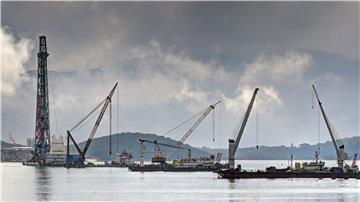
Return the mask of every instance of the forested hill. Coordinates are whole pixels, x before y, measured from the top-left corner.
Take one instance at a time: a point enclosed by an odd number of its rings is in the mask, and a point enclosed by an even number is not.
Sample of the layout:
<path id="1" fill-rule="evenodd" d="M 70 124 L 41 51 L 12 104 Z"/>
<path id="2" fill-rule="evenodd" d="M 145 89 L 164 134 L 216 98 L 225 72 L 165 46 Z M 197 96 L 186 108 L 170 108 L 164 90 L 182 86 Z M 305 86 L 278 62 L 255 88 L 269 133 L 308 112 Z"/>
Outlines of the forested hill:
<path id="1" fill-rule="evenodd" d="M 139 143 L 139 139 L 156 140 L 161 143 L 175 145 L 177 141 L 169 138 L 153 134 L 135 133 L 126 132 L 112 135 L 112 155 L 109 155 L 109 136 L 105 136 L 94 139 L 88 152 L 88 156 L 92 156 L 102 160 L 110 160 L 115 159 L 116 153 L 130 148 L 135 160 L 138 160 L 140 151 Z M 296 147 L 291 148 L 284 146 L 261 146 L 257 149 L 257 147 L 239 148 L 236 155 L 236 159 L 261 160 L 273 160 L 288 159 L 292 151 L 295 159 L 313 159 L 317 145 L 312 145 L 304 143 Z M 354 153 L 360 153 L 360 136 L 355 136 L 350 138 L 346 138 L 342 140 L 345 144 L 345 148 L 348 154 L 350 159 L 352 158 Z M 207 155 L 221 151 L 223 154 L 223 159 L 226 159 L 228 153 L 227 149 L 213 149 L 204 147 L 202 148 L 196 148 L 186 144 L 185 146 L 192 149 L 192 153 L 195 157 Z M 321 153 L 320 158 L 325 160 L 336 159 L 336 153 L 333 145 L 331 141 L 329 141 L 320 144 Z M 145 159 L 149 160 L 153 155 L 154 145 L 146 143 L 145 146 L 146 148 Z M 186 150 L 179 150 L 176 152 L 172 152 L 169 158 L 171 159 L 175 159 L 186 156 Z M 167 151 L 171 150 L 170 148 L 162 147 L 162 149 Z M 80 143 L 81 148 L 84 146 L 85 142 Z"/>

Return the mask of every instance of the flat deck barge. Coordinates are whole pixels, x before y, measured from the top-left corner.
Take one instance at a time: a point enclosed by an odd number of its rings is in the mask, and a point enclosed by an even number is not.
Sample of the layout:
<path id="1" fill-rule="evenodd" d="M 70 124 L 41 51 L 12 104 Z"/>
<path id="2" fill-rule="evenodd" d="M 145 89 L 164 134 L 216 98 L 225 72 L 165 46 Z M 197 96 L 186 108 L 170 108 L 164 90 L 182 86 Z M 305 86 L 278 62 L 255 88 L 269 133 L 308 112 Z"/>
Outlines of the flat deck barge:
<path id="1" fill-rule="evenodd" d="M 139 172 L 154 172 L 158 171 L 171 172 L 214 172 L 220 169 L 228 167 L 226 166 L 228 165 L 220 164 L 216 164 L 213 166 L 175 166 L 171 164 L 152 164 L 141 166 L 138 164 L 134 164 L 128 167 L 130 171 Z"/>
<path id="2" fill-rule="evenodd" d="M 300 172 L 292 171 L 280 172 L 258 171 L 247 171 L 231 170 L 225 169 L 227 170 L 221 170 L 221 169 L 217 171 L 219 178 L 230 179 L 240 179 L 263 178 L 271 179 L 286 178 L 316 178 L 321 179 L 325 178 L 336 179 L 360 179 L 360 173 L 358 172 L 333 172 L 329 171 L 311 172 Z"/>

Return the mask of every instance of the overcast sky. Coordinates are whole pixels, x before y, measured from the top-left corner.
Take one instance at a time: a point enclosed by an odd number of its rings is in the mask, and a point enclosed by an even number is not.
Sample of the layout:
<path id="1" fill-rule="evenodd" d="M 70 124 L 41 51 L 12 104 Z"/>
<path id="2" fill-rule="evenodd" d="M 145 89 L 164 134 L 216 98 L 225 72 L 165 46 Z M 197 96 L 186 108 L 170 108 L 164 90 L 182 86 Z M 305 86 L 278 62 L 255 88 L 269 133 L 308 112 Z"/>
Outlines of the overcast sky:
<path id="1" fill-rule="evenodd" d="M 34 137 L 35 117 L 36 82 L 38 36 L 44 34 L 47 38 L 49 55 L 48 60 L 50 100 L 51 134 L 64 134 L 105 97 L 115 83 L 119 81 L 119 131 L 142 132 L 162 134 L 222 97 L 224 101 L 215 111 L 216 139 L 212 141 L 212 115 L 211 113 L 186 142 L 195 146 L 227 147 L 228 138 L 232 136 L 249 102 L 254 88 L 260 87 L 258 102 L 251 115 L 240 145 L 244 147 L 256 145 L 256 110 L 259 115 L 259 145 L 285 145 L 317 142 L 317 108 L 312 109 L 312 82 L 316 85 L 324 107 L 332 123 L 342 137 L 359 136 L 359 3 L 353 2 L 251 2 L 72 2 L 1 2 L 2 63 L 1 138 L 8 141 L 9 130 L 18 142 L 23 143 L 27 137 Z M 77 141 L 87 138 L 93 123 L 90 123 L 75 133 Z M 108 115 L 106 115 L 96 136 L 108 135 Z M 321 141 L 331 140 L 321 118 Z M 113 131 L 116 132 L 116 93 L 113 99 L 114 118 Z M 179 140 L 184 130 L 168 136 Z"/>

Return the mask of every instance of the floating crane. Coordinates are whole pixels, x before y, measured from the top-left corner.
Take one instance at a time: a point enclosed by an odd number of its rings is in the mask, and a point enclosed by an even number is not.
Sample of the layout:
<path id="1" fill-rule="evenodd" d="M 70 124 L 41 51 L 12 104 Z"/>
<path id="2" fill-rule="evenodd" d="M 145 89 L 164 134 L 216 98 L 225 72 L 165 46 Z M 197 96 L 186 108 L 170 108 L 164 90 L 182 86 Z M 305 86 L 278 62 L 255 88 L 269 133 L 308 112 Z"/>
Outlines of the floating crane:
<path id="1" fill-rule="evenodd" d="M 346 151 L 345 153 L 345 148 L 343 144 L 339 145 L 335 136 L 336 131 L 335 130 L 331 124 L 323 108 L 322 104 L 320 100 L 317 92 L 314 85 L 312 85 L 312 87 L 316 96 L 317 100 L 323 116 L 325 122 L 331 138 L 333 143 L 336 150 L 337 157 L 337 161 L 338 167 L 344 170 L 344 160 L 347 160 L 348 158 Z"/>
<path id="2" fill-rule="evenodd" d="M 187 149 L 188 151 L 188 158 L 190 157 L 191 159 L 191 150 L 192 149 L 179 146 L 169 144 L 161 143 L 157 142 L 157 140 L 152 141 L 144 139 L 139 139 L 140 144 L 141 154 L 140 152 L 141 160 L 140 165 L 143 165 L 144 158 L 144 145 L 142 144 L 146 143 L 144 142 L 154 144 L 155 155 L 156 156 L 152 157 L 152 163 L 159 163 L 163 164 L 166 163 L 166 157 L 163 156 L 160 149 L 160 145 L 163 146 L 171 148 L 180 149 Z"/>
<path id="3" fill-rule="evenodd" d="M 248 106 L 247 110 L 244 115 L 240 129 L 236 137 L 236 140 L 232 139 L 229 139 L 229 155 L 228 159 L 229 163 L 229 170 L 234 170 L 235 164 L 235 154 L 237 149 L 239 145 L 240 140 L 244 131 L 247 121 L 251 111 L 252 107 L 254 103 L 255 98 L 259 89 L 260 88 L 257 88 L 255 89 L 250 102 Z"/>
<path id="4" fill-rule="evenodd" d="M 140 166 L 144 166 L 144 148 L 143 144 L 144 142 L 153 143 L 154 145 L 155 156 L 152 158 L 152 162 L 154 162 L 165 163 L 166 159 L 161 153 L 159 145 L 170 147 L 177 149 L 185 149 L 185 148 L 181 146 L 184 142 L 200 124 L 206 117 L 215 107 L 217 105 L 222 101 L 220 100 L 215 103 L 210 105 L 201 115 L 195 122 L 191 127 L 182 137 L 176 144 L 177 145 L 171 145 L 167 144 L 159 143 L 155 140 L 154 141 L 146 140 L 140 140 Z M 191 150 L 192 149 L 188 148 L 187 160 L 191 161 L 192 157 L 191 154 Z M 185 122 L 184 122 L 170 131 L 172 131 L 180 126 L 185 123 Z M 219 158 L 221 158 L 221 154 L 220 156 L 218 155 Z M 190 120 L 185 121 L 187 122 L 188 121 Z M 202 112 L 198 113 L 199 114 Z"/>
<path id="5" fill-rule="evenodd" d="M 106 110 L 110 103 L 110 107 L 111 105 L 111 99 L 114 92 L 118 84 L 117 82 L 107 97 L 84 118 L 70 130 L 67 131 L 67 150 L 66 167 L 84 167 L 85 156 L 88 149 L 94 137 L 98 127 L 104 115 Z M 94 126 L 91 131 L 90 135 L 82 151 L 80 148 L 74 139 L 71 133 L 71 132 L 75 129 L 95 112 L 101 105 L 103 105 L 102 109 L 96 121 Z M 79 155 L 70 155 L 70 148 L 69 146 L 70 138 L 73 143 Z M 110 127 L 111 129 L 111 125 L 110 123 Z M 111 119 L 110 122 L 111 124 Z"/>

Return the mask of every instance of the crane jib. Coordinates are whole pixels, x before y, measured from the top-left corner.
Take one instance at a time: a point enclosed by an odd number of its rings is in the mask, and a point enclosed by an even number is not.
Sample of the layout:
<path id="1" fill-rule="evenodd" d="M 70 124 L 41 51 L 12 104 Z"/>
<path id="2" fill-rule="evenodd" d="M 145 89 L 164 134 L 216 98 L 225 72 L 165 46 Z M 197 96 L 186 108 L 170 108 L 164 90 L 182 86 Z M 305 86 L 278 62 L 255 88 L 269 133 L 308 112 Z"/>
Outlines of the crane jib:
<path id="1" fill-rule="evenodd" d="M 75 146 L 79 154 L 84 158 L 89 147 L 100 123 L 108 106 L 111 101 L 112 96 L 118 84 L 117 82 L 114 87 L 112 89 L 109 94 L 105 99 L 105 102 L 92 130 L 86 143 L 82 152 L 81 150 L 75 141 L 70 132 L 71 131 L 67 131 L 68 135 L 68 147 L 69 145 L 69 138 L 71 139 Z M 85 119 L 89 117 L 89 115 L 88 114 L 85 118 Z M 67 152 L 67 155 L 69 155 L 69 149 Z M 102 105 L 101 104 L 96 107 L 97 108 Z M 84 120 L 84 119 L 80 121 L 83 122 Z M 93 110 L 91 113 L 92 113 L 95 111 Z M 76 125 L 76 126 L 77 127 L 79 124 Z M 103 103 L 104 101 L 100 102 Z"/>
<path id="2" fill-rule="evenodd" d="M 105 112 L 111 100 L 111 98 L 118 84 L 117 82 L 115 85 L 108 96 L 107 97 L 106 102 L 105 102 L 103 107 L 97 120 L 91 132 L 88 140 L 87 141 L 85 146 L 83 150 L 83 154 L 85 155 L 88 149 L 95 134 L 97 130 L 98 126 L 99 126 Z"/>
<path id="3" fill-rule="evenodd" d="M 345 151 L 344 150 L 344 145 L 342 145 L 339 147 L 336 139 L 334 133 L 333 129 L 329 120 L 321 103 L 317 92 L 314 85 L 312 85 L 312 87 L 316 96 L 321 111 L 326 125 L 331 138 L 336 151 L 337 156 L 338 166 L 341 168 L 343 168 L 343 161 L 346 160 L 347 160 L 347 155 Z"/>
<path id="4" fill-rule="evenodd" d="M 221 102 L 221 100 L 220 100 L 215 103 L 209 106 L 204 112 L 192 126 L 185 134 L 177 143 L 178 146 L 183 144 L 185 141 L 199 125 L 206 117 L 215 107 L 215 106 Z"/>
<path id="5" fill-rule="evenodd" d="M 228 158 L 229 162 L 229 167 L 230 169 L 234 169 L 235 161 L 235 154 L 239 144 L 241 138 L 243 133 L 249 116 L 255 99 L 259 88 L 256 88 L 252 96 L 251 100 L 245 113 L 244 118 L 241 125 L 240 129 L 236 138 L 236 140 L 230 139 L 229 140 L 229 154 Z"/>
<path id="6" fill-rule="evenodd" d="M 240 129 L 237 137 L 235 143 L 235 153 L 237 149 L 242 135 L 244 131 L 246 124 L 252 108 L 254 102 L 258 91 L 260 89 L 256 88 L 254 91 L 253 95 L 246 112 L 245 115 L 243 122 Z"/>

